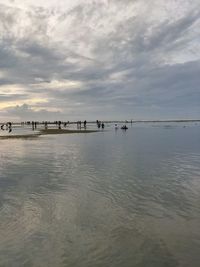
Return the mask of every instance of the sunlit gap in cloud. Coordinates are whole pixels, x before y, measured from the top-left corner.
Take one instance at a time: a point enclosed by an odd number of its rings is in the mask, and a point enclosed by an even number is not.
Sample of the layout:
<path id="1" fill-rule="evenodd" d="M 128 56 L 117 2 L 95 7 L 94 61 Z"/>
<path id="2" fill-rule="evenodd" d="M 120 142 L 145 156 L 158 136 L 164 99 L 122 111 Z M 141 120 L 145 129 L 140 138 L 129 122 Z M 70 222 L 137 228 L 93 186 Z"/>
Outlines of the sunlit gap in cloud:
<path id="1" fill-rule="evenodd" d="M 52 80 L 48 82 L 43 82 L 32 84 L 32 87 L 44 89 L 44 88 L 49 89 L 70 90 L 70 89 L 73 90 L 76 88 L 80 89 L 82 87 L 82 83 L 80 81 L 66 80 Z"/>
<path id="2" fill-rule="evenodd" d="M 0 85 L 0 92 L 1 94 L 10 95 L 16 94 L 20 95 L 26 93 L 26 88 L 24 86 L 16 84 L 6 84 L 4 85 Z"/>
<path id="3" fill-rule="evenodd" d="M 4 102 L 6 103 L 1 103 L 0 106 L 0 110 L 6 109 L 9 108 L 13 108 L 15 107 L 24 105 L 24 104 L 32 106 L 36 104 L 40 104 L 41 105 L 43 103 L 47 103 L 48 101 L 47 99 L 39 98 L 31 98 L 33 99 L 28 99 L 24 101 L 25 100 L 10 101 Z M 34 111 L 34 106 L 33 109 Z"/>

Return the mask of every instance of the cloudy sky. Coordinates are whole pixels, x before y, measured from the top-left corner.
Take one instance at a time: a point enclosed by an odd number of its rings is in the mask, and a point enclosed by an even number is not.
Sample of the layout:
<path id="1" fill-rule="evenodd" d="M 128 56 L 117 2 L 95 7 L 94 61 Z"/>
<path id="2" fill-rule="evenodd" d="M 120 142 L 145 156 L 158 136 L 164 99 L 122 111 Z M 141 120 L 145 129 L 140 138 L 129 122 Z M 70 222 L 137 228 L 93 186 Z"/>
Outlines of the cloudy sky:
<path id="1" fill-rule="evenodd" d="M 0 121 L 34 119 L 64 119 L 68 120 L 87 119 L 151 119 L 200 118 L 200 0 L 72 0 L 0 0 Z"/>

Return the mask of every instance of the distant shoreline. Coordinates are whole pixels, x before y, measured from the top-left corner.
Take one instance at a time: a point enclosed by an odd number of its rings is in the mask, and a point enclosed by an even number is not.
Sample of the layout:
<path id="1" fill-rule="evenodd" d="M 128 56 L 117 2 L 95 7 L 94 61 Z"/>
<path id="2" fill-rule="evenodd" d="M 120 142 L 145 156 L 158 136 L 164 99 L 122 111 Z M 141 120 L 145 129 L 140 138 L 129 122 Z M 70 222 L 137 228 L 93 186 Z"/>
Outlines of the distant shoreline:
<path id="1" fill-rule="evenodd" d="M 56 125 L 55 123 L 49 122 L 48 124 L 50 128 L 45 128 L 41 127 L 33 129 L 33 130 L 37 130 L 37 133 L 33 134 L 32 133 L 28 134 L 27 133 L 21 134 L 15 134 L 17 135 L 10 134 L 4 135 L 0 135 L 0 140 L 5 139 L 29 139 L 36 138 L 40 136 L 49 135 L 72 134 L 87 133 L 94 133 L 102 131 L 98 129 L 90 129 L 86 128 L 78 129 L 73 129 L 59 128 L 52 128 L 51 129 L 51 125 Z M 152 121 L 142 120 L 144 121 L 138 120 L 139 121 L 134 120 L 136 121 L 103 121 L 106 123 L 111 123 L 115 124 L 120 123 L 126 124 L 143 123 L 179 123 L 196 122 L 200 122 L 200 120 L 151 120 Z M 21 123 L 13 123 L 14 128 L 18 128 L 18 125 L 22 127 L 23 128 L 29 125 L 31 130 L 31 124 L 26 124 L 22 126 Z M 41 122 L 38 122 L 37 125 L 45 125 Z M 94 124 L 97 122 L 88 122 L 88 124 Z M 70 124 L 74 124 L 76 123 L 70 122 Z"/>
<path id="2" fill-rule="evenodd" d="M 128 119 L 130 120 L 101 120 L 105 123 L 159 123 L 180 122 L 200 122 L 200 119 L 177 119 L 159 120 L 134 120 Z M 23 123 L 21 122 L 14 122 L 13 120 L 12 124 L 16 125 L 20 125 Z M 35 120 L 37 123 L 41 125 L 44 124 L 45 121 L 39 121 Z M 51 125 L 56 123 L 53 121 L 47 121 L 47 123 Z M 77 121 L 70 121 L 69 124 L 77 124 Z M 96 121 L 87 121 L 87 123 L 96 124 Z M 31 121 L 27 121 L 25 122 L 30 122 L 30 126 L 32 121 L 31 119 Z M 0 124 L 4 124 L 6 122 L 0 122 Z M 62 123 L 65 121 L 61 121 Z"/>

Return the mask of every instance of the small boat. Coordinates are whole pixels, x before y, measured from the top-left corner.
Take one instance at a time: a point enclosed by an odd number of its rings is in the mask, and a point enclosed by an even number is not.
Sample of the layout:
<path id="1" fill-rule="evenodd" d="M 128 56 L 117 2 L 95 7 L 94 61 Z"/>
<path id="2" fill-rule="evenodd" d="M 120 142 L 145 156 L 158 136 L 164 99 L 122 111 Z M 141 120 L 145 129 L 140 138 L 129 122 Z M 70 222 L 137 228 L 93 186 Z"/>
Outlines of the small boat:
<path id="1" fill-rule="evenodd" d="M 121 128 L 121 129 L 126 130 L 129 128 L 125 125 L 124 124 Z"/>

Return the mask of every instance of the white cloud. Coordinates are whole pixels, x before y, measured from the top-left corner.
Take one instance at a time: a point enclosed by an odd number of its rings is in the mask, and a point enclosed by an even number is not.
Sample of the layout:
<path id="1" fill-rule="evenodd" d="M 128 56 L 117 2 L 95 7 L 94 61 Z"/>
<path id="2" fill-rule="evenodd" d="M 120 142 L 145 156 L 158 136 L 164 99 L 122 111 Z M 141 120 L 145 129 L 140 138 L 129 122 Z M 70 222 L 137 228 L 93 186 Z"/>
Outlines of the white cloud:
<path id="1" fill-rule="evenodd" d="M 67 89 L 75 90 L 73 89 L 76 88 L 81 88 L 81 83 L 80 81 L 66 80 L 52 80 L 48 82 L 36 83 L 31 86 L 33 86 L 42 89 L 42 88 L 49 89 L 68 90 Z"/>

